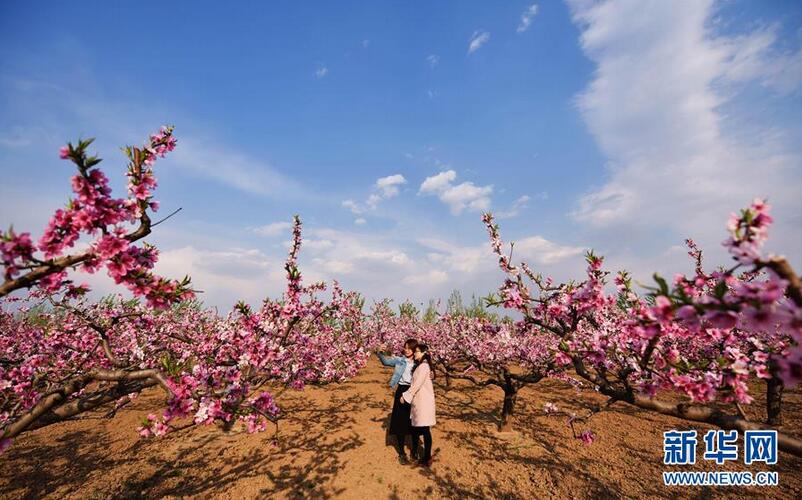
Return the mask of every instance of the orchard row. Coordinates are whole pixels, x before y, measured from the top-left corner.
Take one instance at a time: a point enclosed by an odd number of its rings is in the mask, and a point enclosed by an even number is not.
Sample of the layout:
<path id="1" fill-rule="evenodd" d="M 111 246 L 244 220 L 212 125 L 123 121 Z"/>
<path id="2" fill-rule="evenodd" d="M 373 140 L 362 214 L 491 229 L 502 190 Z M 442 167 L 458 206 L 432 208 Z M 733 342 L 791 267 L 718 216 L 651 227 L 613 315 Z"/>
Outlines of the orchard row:
<path id="1" fill-rule="evenodd" d="M 626 272 L 616 274 L 612 293 L 602 258 L 588 252 L 584 281 L 559 284 L 510 259 L 492 215 L 484 214 L 492 249 L 506 278 L 487 304 L 515 311 L 513 317 L 461 311 L 423 316 L 407 303 L 396 312 L 386 300 L 366 308 L 360 294 L 322 283 L 304 284 L 297 262 L 302 240 L 300 219 L 295 218 L 292 245 L 285 265 L 286 289 L 281 299 L 267 299 L 256 309 L 242 302 L 224 317 L 196 302 L 189 277 L 176 281 L 153 274 L 159 250 L 143 241 L 155 225 L 151 218 L 156 211 L 154 164 L 177 146 L 171 127 L 164 127 L 141 147 L 126 147 L 128 190 L 125 198 L 113 198 L 98 158 L 87 153 L 91 140 L 65 146 L 59 154 L 77 167 L 67 208 L 57 209 L 38 241 L 12 228 L 0 235 L 4 279 L 0 291 L 0 452 L 21 434 L 104 407 L 110 417 L 149 387 L 160 387 L 166 395 L 162 412 L 149 415 L 139 428 L 142 437 L 160 436 L 180 426 L 217 424 L 228 429 L 240 421 L 251 433 L 265 430 L 282 416 L 273 394 L 278 388 L 340 382 L 356 375 L 376 349 L 398 351 L 407 337 L 428 343 L 436 370 L 446 377 L 499 388 L 502 428 L 509 428 L 519 390 L 549 377 L 575 386 L 578 401 L 594 390 L 608 398 L 606 405 L 625 404 L 695 422 L 742 431 L 775 427 L 781 423 L 783 388 L 797 384 L 802 376 L 802 288 L 799 277 L 784 258 L 762 254 L 772 220 L 768 205 L 759 199 L 729 219 L 725 244 L 734 261 L 712 273 L 704 269 L 701 252 L 691 240 L 686 241 L 696 269 L 691 276 L 679 275 L 669 282 L 655 274 L 655 285 L 637 294 Z M 93 273 L 102 270 L 139 299 L 88 301 L 86 284 L 74 284 L 68 271 Z M 746 419 L 743 405 L 756 404 L 747 384 L 757 378 L 766 382 L 767 423 L 761 424 Z M 575 438 L 593 442 L 592 415 L 605 408 L 591 405 L 587 415 L 568 415 Z M 780 432 L 779 449 L 802 457 L 802 442 Z M 561 413 L 553 404 L 545 405 L 545 413 Z M 90 243 L 77 250 L 81 237 Z"/>

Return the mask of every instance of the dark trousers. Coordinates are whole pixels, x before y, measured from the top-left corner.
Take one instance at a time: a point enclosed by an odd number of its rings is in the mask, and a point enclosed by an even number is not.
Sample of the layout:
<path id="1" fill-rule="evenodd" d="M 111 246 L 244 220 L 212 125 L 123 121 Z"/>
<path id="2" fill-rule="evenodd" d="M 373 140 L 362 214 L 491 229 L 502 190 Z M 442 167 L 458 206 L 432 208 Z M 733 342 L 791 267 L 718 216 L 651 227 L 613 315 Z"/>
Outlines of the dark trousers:
<path id="1" fill-rule="evenodd" d="M 423 435 L 424 445 L 424 452 L 420 460 L 427 461 L 431 458 L 432 442 L 432 438 L 430 428 L 429 426 L 421 427 L 415 427 L 411 427 L 412 443 L 412 451 L 414 455 L 418 455 L 418 437 Z"/>
<path id="2" fill-rule="evenodd" d="M 410 434 L 411 425 L 410 420 L 410 412 L 411 408 L 410 404 L 399 402 L 401 396 L 410 386 L 398 384 L 395 394 L 389 429 L 389 434 L 396 436 L 396 447 L 399 455 L 404 455 L 404 444 L 406 436 Z"/>
<path id="3" fill-rule="evenodd" d="M 404 447 L 406 439 L 407 434 L 401 433 L 395 433 L 396 441 L 396 449 L 400 457 L 401 456 L 405 456 L 405 452 Z M 417 443 L 417 441 L 413 434 L 412 439 L 412 445 L 411 449 L 414 454 Z"/>
<path id="4" fill-rule="evenodd" d="M 415 435 L 414 428 L 410 426 L 407 433 L 401 431 L 395 433 L 396 441 L 396 450 L 400 456 L 405 455 L 404 447 L 407 435 L 409 435 L 411 439 L 411 443 L 410 450 L 412 453 L 413 457 L 417 456 L 418 450 L 418 435 Z"/>

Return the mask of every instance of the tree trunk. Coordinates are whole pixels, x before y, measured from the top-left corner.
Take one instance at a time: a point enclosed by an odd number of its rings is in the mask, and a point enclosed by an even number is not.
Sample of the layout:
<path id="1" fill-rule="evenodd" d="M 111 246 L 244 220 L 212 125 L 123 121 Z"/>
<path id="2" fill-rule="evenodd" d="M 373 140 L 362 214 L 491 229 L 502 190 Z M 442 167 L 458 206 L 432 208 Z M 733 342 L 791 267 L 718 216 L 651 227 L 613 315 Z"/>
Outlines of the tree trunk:
<path id="1" fill-rule="evenodd" d="M 508 432 L 513 430 L 512 427 L 511 417 L 514 413 L 518 389 L 511 380 L 505 380 L 504 393 L 504 399 L 499 427 L 499 431 L 504 432 Z"/>
<path id="2" fill-rule="evenodd" d="M 766 398 L 767 418 L 767 425 L 778 426 L 782 425 L 781 404 L 782 406 L 782 394 L 784 387 L 782 380 L 777 376 L 776 372 L 772 369 L 772 377 L 767 380 L 767 394 Z"/>

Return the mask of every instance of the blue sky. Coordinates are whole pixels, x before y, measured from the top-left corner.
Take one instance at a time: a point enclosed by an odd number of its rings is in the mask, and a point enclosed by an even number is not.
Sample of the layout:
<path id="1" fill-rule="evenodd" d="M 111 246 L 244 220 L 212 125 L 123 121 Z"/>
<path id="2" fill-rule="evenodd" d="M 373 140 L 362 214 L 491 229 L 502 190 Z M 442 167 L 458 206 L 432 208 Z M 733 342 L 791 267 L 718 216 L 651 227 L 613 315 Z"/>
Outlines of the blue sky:
<path id="1" fill-rule="evenodd" d="M 660 2 L 575 2 L 251 2 L 235 5 L 216 2 L 137 3 L 79 2 L 3 3 L 0 10 L 0 223 L 39 234 L 52 210 L 67 200 L 69 173 L 55 152 L 67 140 L 93 135 L 109 176 L 120 190 L 124 164 L 118 146 L 139 142 L 162 123 L 175 124 L 180 148 L 157 167 L 163 211 L 184 207 L 150 239 L 162 249 L 160 271 L 171 276 L 190 272 L 210 303 L 226 309 L 240 297 L 251 301 L 280 292 L 290 216 L 302 215 L 308 240 L 301 262 L 309 279 L 336 279 L 371 296 L 421 301 L 456 290 L 485 294 L 499 282 L 479 215 L 485 209 L 500 215 L 504 238 L 519 241 L 516 254 L 562 279 L 581 274 L 583 249 L 592 248 L 606 255 L 612 268 L 628 267 L 645 282 L 652 270 L 670 273 L 689 269 L 680 245 L 685 237 L 697 238 L 716 264 L 724 258 L 719 248 L 726 216 L 756 196 L 769 196 L 779 220 L 771 248 L 802 264 L 802 163 L 801 159 L 802 7 L 796 2 Z M 112 289 L 101 277 L 91 277 L 99 292 Z"/>

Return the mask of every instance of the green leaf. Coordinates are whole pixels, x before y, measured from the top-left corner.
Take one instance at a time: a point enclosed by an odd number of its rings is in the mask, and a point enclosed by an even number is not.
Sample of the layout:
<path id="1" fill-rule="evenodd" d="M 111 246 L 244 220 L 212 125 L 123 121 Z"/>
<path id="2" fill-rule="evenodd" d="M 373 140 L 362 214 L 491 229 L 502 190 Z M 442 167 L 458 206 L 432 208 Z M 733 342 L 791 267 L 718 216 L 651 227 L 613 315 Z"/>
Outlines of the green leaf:
<path id="1" fill-rule="evenodd" d="M 90 168 L 98 164 L 102 161 L 102 159 L 97 157 L 98 156 L 91 156 L 93 157 L 89 157 L 86 161 L 86 168 Z"/>
<path id="2" fill-rule="evenodd" d="M 724 296 L 727 291 L 727 286 L 725 282 L 723 281 L 719 281 L 716 285 L 714 291 L 716 297 L 720 299 L 724 297 Z"/>
<path id="3" fill-rule="evenodd" d="M 659 286 L 660 291 L 662 295 L 669 296 L 669 288 L 667 283 L 666 280 L 656 273 L 654 273 L 653 278 L 658 284 Z"/>
<path id="4" fill-rule="evenodd" d="M 754 214 L 752 210 L 748 209 L 744 209 L 743 211 L 744 219 L 747 224 L 751 224 L 753 222 L 754 218 Z"/>

